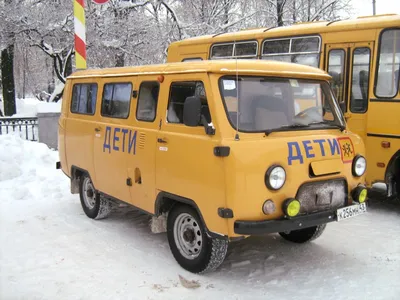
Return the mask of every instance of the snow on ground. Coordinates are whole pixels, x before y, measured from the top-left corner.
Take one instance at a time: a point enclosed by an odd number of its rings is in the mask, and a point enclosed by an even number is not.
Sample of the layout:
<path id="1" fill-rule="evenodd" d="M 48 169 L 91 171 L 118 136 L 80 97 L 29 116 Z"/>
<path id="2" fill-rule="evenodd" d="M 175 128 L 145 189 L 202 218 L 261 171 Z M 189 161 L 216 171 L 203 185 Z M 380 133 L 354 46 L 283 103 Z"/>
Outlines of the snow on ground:
<path id="1" fill-rule="evenodd" d="M 61 112 L 61 100 L 56 103 L 54 102 L 48 102 L 40 101 L 35 98 L 30 98 L 22 99 L 16 98 L 16 111 L 17 113 L 12 116 L 17 118 L 26 117 L 35 117 L 37 113 L 56 112 Z M 0 101 L 0 106 L 4 114 L 3 101 Z"/>
<path id="2" fill-rule="evenodd" d="M 201 276 L 186 272 L 176 263 L 169 249 L 166 234 L 151 234 L 148 224 L 150 218 L 130 208 L 118 208 L 107 220 L 95 221 L 86 217 L 81 208 L 78 195 L 71 195 L 69 191 L 69 181 L 62 171 L 54 169 L 58 154 L 39 143 L 25 141 L 15 136 L 0 136 L 0 300 L 27 299 L 227 299 L 375 299 L 400 299 L 400 206 L 373 202 L 367 214 L 338 223 L 331 223 L 320 238 L 310 244 L 296 245 L 285 241 L 275 234 L 262 237 L 253 237 L 230 245 L 229 256 L 216 272 Z M 189 280 L 197 280 L 201 286 L 197 289 L 187 289 L 180 284 L 179 275 Z"/>

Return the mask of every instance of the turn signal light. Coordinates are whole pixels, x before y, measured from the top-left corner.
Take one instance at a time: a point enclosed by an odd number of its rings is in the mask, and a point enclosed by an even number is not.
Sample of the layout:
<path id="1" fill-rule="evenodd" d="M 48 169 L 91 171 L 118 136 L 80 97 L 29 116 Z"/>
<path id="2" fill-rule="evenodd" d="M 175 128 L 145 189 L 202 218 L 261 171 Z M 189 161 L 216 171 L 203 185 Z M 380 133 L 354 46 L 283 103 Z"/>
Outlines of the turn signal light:
<path id="1" fill-rule="evenodd" d="M 263 205 L 262 210 L 265 215 L 273 214 L 276 210 L 276 207 L 273 201 L 271 200 L 266 200 Z"/>

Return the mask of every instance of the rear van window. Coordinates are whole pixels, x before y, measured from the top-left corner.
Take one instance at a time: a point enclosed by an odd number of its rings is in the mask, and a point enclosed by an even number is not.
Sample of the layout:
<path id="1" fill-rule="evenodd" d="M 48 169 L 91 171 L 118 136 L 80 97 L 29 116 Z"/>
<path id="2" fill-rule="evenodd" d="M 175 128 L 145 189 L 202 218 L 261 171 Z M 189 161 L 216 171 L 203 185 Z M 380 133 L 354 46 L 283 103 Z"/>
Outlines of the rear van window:
<path id="1" fill-rule="evenodd" d="M 94 115 L 96 106 L 97 92 L 97 84 L 91 83 L 86 83 L 84 84 L 75 84 L 73 87 L 72 97 L 71 104 L 71 112 L 78 114 L 85 114 Z"/>
<path id="2" fill-rule="evenodd" d="M 102 100 L 101 115 L 106 117 L 119 118 L 128 118 L 129 114 L 131 100 L 132 88 L 132 83 L 109 83 L 104 85 L 103 97 Z"/>

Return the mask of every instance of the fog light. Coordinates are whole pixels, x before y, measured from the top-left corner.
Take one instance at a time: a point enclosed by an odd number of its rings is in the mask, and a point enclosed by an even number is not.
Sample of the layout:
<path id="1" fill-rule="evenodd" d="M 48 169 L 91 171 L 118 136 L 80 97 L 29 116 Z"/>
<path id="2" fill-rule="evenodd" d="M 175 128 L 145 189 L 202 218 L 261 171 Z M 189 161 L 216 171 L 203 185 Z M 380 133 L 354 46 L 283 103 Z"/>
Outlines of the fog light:
<path id="1" fill-rule="evenodd" d="M 276 211 L 276 207 L 273 201 L 272 200 L 268 200 L 266 201 L 265 201 L 262 207 L 262 209 L 263 213 L 267 215 L 272 214 Z"/>
<path id="2" fill-rule="evenodd" d="M 300 210 L 300 206 L 301 206 L 299 201 L 293 198 L 288 198 L 290 199 L 285 200 L 283 204 L 283 210 L 287 216 L 292 217 L 293 217 L 299 214 Z"/>
<path id="3" fill-rule="evenodd" d="M 363 186 L 358 186 L 353 190 L 352 195 L 353 200 L 359 203 L 362 203 L 366 201 L 368 193 L 366 188 Z"/>

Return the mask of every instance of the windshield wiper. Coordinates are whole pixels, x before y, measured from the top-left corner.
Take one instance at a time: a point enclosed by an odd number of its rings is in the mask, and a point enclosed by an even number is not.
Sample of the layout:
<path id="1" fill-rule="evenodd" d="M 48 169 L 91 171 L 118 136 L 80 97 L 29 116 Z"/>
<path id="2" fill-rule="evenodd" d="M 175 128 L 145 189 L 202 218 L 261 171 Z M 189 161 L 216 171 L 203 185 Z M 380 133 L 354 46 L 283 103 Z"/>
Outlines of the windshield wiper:
<path id="1" fill-rule="evenodd" d="M 313 125 L 322 124 L 335 127 L 339 128 L 342 131 L 344 131 L 346 127 L 345 126 L 336 124 L 328 123 L 325 121 L 321 121 L 319 122 L 313 122 L 309 123 L 309 125 Z"/>
<path id="2" fill-rule="evenodd" d="M 285 125 L 280 127 L 269 129 L 264 131 L 266 136 L 268 136 L 270 133 L 275 132 L 284 131 L 288 129 L 305 128 L 310 127 L 310 125 L 306 124 L 295 123 L 290 125 Z"/>

